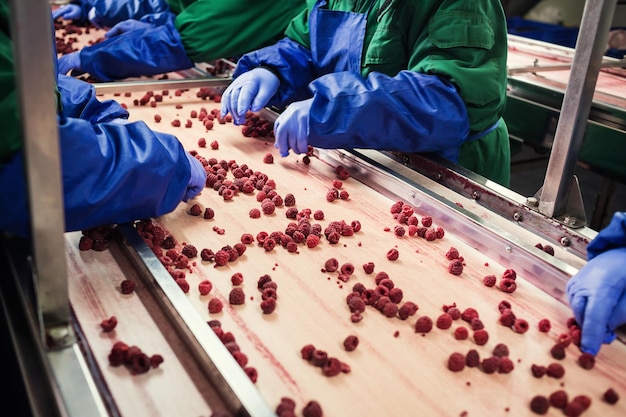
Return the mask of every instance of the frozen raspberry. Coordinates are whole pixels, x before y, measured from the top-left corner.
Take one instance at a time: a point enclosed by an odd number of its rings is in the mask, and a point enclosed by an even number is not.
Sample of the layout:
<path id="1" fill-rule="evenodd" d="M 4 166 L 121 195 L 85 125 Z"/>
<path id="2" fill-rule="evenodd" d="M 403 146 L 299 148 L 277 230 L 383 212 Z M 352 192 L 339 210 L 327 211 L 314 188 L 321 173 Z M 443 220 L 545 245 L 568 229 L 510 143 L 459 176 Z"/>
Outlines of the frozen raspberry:
<path id="1" fill-rule="evenodd" d="M 351 335 L 347 336 L 343 343 L 344 349 L 347 351 L 353 351 L 357 348 L 359 341 L 358 337 L 354 335 Z"/>
<path id="2" fill-rule="evenodd" d="M 322 409 L 318 402 L 311 400 L 313 401 L 309 401 L 303 409 L 302 412 L 303 417 L 322 417 L 323 415 Z"/>
<path id="3" fill-rule="evenodd" d="M 487 275 L 483 277 L 482 282 L 485 286 L 490 287 L 491 287 L 495 286 L 497 279 L 495 275 Z"/>
<path id="4" fill-rule="evenodd" d="M 478 367 L 480 364 L 480 357 L 478 352 L 476 349 L 473 349 L 469 350 L 466 356 L 466 366 L 469 367 Z"/>
<path id="5" fill-rule="evenodd" d="M 494 347 L 493 354 L 495 356 L 500 357 L 509 356 L 509 351 L 508 346 L 503 343 L 499 343 Z"/>
<path id="6" fill-rule="evenodd" d="M 221 300 L 217 298 L 211 298 L 213 299 L 209 300 L 208 306 L 208 310 L 210 314 L 215 314 L 221 312 L 223 308 L 223 304 Z"/>
<path id="7" fill-rule="evenodd" d="M 499 368 L 501 360 L 500 358 L 495 356 L 491 356 L 491 357 L 483 359 L 481 362 L 480 367 L 483 372 L 487 374 L 492 374 L 499 370 Z"/>
<path id="8" fill-rule="evenodd" d="M 562 378 L 565 374 L 565 370 L 563 366 L 557 363 L 551 363 L 547 368 L 546 374 L 551 377 L 558 379 Z"/>
<path id="9" fill-rule="evenodd" d="M 437 318 L 436 323 L 436 327 L 440 329 L 448 329 L 450 328 L 452 324 L 452 320 L 451 316 L 447 313 L 443 313 Z"/>
<path id="10" fill-rule="evenodd" d="M 421 316 L 417 321 L 415 325 L 415 332 L 418 333 L 427 333 L 431 331 L 433 326 L 433 322 L 431 318 L 427 316 Z"/>
<path id="11" fill-rule="evenodd" d="M 468 322 L 466 323 L 471 323 L 472 320 L 479 317 L 478 311 L 471 307 L 468 307 L 462 312 L 461 317 L 462 320 Z"/>
<path id="12" fill-rule="evenodd" d="M 504 309 L 501 313 L 499 320 L 500 324 L 506 327 L 512 327 L 516 321 L 516 317 L 512 310 L 508 309 Z"/>
<path id="13" fill-rule="evenodd" d="M 588 370 L 593 368 L 595 364 L 595 356 L 589 353 L 582 353 L 579 357 L 577 361 L 577 362 L 583 369 L 587 369 Z"/>
<path id="14" fill-rule="evenodd" d="M 373 273 L 375 266 L 376 265 L 372 262 L 368 262 L 362 265 L 365 273 L 368 274 L 369 274 Z"/>
<path id="15" fill-rule="evenodd" d="M 517 275 L 516 276 L 516 271 L 513 269 L 508 269 L 503 272 L 502 277 L 503 279 L 507 278 L 510 279 L 515 280 Z"/>
<path id="16" fill-rule="evenodd" d="M 551 323 L 549 319 L 544 318 L 539 321 L 538 326 L 539 331 L 545 333 L 549 332 L 551 328 Z"/>
<path id="17" fill-rule="evenodd" d="M 123 280 L 121 283 L 121 290 L 122 294 L 131 294 L 135 289 L 135 282 L 131 280 Z"/>
<path id="18" fill-rule="evenodd" d="M 450 247 L 445 256 L 449 260 L 458 259 L 459 257 L 459 252 L 456 248 L 452 247 Z"/>
<path id="19" fill-rule="evenodd" d="M 231 289 L 229 296 L 229 303 L 232 305 L 241 305 L 245 303 L 245 294 L 242 288 L 238 287 Z"/>
<path id="20" fill-rule="evenodd" d="M 270 314 L 275 310 L 276 306 L 276 299 L 272 297 L 269 297 L 261 302 L 261 308 L 264 314 Z"/>
<path id="21" fill-rule="evenodd" d="M 201 295 L 205 295 L 209 294 L 212 289 L 212 283 L 208 280 L 203 280 L 198 284 L 198 288 Z"/>
<path id="22" fill-rule="evenodd" d="M 182 247 L 182 254 L 186 256 L 188 257 L 186 258 L 192 258 L 196 257 L 198 253 L 197 249 L 194 245 L 188 244 Z"/>
<path id="23" fill-rule="evenodd" d="M 391 261 L 396 261 L 399 257 L 399 252 L 397 249 L 393 248 L 389 250 L 386 255 L 387 259 Z"/>
<path id="24" fill-rule="evenodd" d="M 531 400 L 530 407 L 532 411 L 536 414 L 543 415 L 547 413 L 550 405 L 549 401 L 546 397 L 541 395 L 537 395 Z"/>
<path id="25" fill-rule="evenodd" d="M 483 329 L 478 330 L 474 331 L 473 336 L 474 340 L 477 345 L 484 345 L 488 342 L 489 336 L 488 332 Z"/>
<path id="26" fill-rule="evenodd" d="M 563 390 L 558 390 L 550 394 L 549 399 L 550 405 L 556 408 L 561 409 L 565 409 L 565 408 L 568 403 L 568 397 L 567 393 Z"/>
<path id="27" fill-rule="evenodd" d="M 460 340 L 466 340 L 469 336 L 469 332 L 467 328 L 462 326 L 460 326 L 455 329 L 454 334 L 455 339 Z"/>
<path id="28" fill-rule="evenodd" d="M 423 218 L 422 216 L 421 222 L 424 227 L 429 227 L 432 225 L 433 221 L 432 217 L 430 216 L 424 216 Z"/>
<path id="29" fill-rule="evenodd" d="M 274 162 L 274 158 L 272 154 L 270 153 L 266 153 L 263 158 L 263 162 L 267 164 L 271 164 Z"/>
<path id="30" fill-rule="evenodd" d="M 499 286 L 498 288 L 502 291 L 508 293 L 513 293 L 516 289 L 517 284 L 515 280 L 510 278 L 502 278 L 500 281 Z"/>
<path id="31" fill-rule="evenodd" d="M 100 323 L 101 329 L 102 327 L 103 332 L 110 332 L 114 330 L 118 322 L 116 316 L 112 316 L 109 318 L 104 320 Z"/>
<path id="32" fill-rule="evenodd" d="M 545 366 L 533 364 L 531 367 L 531 371 L 534 377 L 539 378 L 543 377 L 547 372 L 547 368 Z"/>
<path id="33" fill-rule="evenodd" d="M 514 367 L 514 363 L 513 362 L 510 358 L 506 357 L 501 357 L 500 360 L 499 366 L 498 373 L 507 374 L 513 371 Z"/>
<path id="34" fill-rule="evenodd" d="M 449 356 L 448 361 L 448 369 L 453 372 L 458 372 L 463 370 L 466 364 L 466 359 L 464 355 L 460 353 L 456 352 L 454 352 Z"/>
<path id="35" fill-rule="evenodd" d="M 190 289 L 190 286 L 188 282 L 185 278 L 180 278 L 176 279 L 176 282 L 181 289 L 184 293 L 188 293 Z"/>
<path id="36" fill-rule="evenodd" d="M 560 343 L 556 343 L 550 350 L 550 353 L 553 358 L 559 360 L 564 359 L 566 355 L 565 349 L 564 345 Z"/>
<path id="37" fill-rule="evenodd" d="M 527 321 L 523 319 L 518 318 L 514 321 L 513 326 L 513 330 L 518 333 L 525 333 L 529 330 L 529 325 Z"/>
<path id="38" fill-rule="evenodd" d="M 603 400 L 608 403 L 611 404 L 616 404 L 619 400 L 619 396 L 615 390 L 611 388 L 608 388 L 603 394 Z"/>
<path id="39" fill-rule="evenodd" d="M 454 275 L 460 275 L 463 271 L 464 265 L 463 267 L 463 262 L 459 259 L 454 259 L 449 263 L 448 268 L 448 272 Z"/>

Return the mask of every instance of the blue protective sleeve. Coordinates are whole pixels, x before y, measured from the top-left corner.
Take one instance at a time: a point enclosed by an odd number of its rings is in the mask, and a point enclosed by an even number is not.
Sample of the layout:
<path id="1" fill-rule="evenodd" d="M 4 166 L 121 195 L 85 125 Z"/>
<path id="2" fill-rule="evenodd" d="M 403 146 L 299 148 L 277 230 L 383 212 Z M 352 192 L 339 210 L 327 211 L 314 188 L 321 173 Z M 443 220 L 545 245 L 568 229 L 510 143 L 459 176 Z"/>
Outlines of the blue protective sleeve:
<path id="1" fill-rule="evenodd" d="M 608 226 L 601 230 L 599 234 L 590 242 L 587 248 L 588 257 L 588 261 L 600 254 L 609 250 L 617 248 L 626 247 L 626 212 L 616 212 Z"/>
<path id="2" fill-rule="evenodd" d="M 58 75 L 58 88 L 62 100 L 63 112 L 65 117 L 81 118 L 88 121 L 93 124 L 110 121 L 112 119 L 122 118 L 127 119 L 129 114 L 117 101 L 111 100 L 100 101 L 96 96 L 95 88 L 90 84 L 70 76 Z"/>
<path id="3" fill-rule="evenodd" d="M 94 125 L 85 120 L 59 117 L 59 124 L 66 230 L 71 231 L 159 216 L 175 209 L 185 194 L 190 177 L 190 166 L 184 149 L 175 136 L 154 132 L 143 122 L 124 124 L 105 123 Z M 0 166 L 0 187 L 12 197 L 11 204 L 0 204 L 0 229 L 21 236 L 28 236 L 29 220 L 22 153 L 18 151 L 8 163 Z"/>
<path id="4" fill-rule="evenodd" d="M 288 38 L 284 38 L 275 44 L 249 53 L 241 57 L 233 74 L 235 78 L 241 74 L 255 68 L 262 66 L 268 67 L 279 76 L 281 84 L 278 91 L 268 104 L 270 106 L 282 107 L 291 102 L 312 97 L 307 85 L 316 77 L 315 67 L 312 60 L 310 51 Z"/>
<path id="5" fill-rule="evenodd" d="M 163 25 L 147 29 L 131 31 L 108 39 L 97 44 L 85 47 L 80 51 L 81 69 L 101 81 L 109 81 L 141 76 L 149 76 L 163 73 L 191 68 L 193 64 L 187 56 L 181 41 L 180 35 L 172 23 L 170 22 Z"/>
<path id="6" fill-rule="evenodd" d="M 101 27 L 111 27 L 120 22 L 125 20 L 132 19 L 140 20 L 143 16 L 155 13 L 165 12 L 169 11 L 169 4 L 164 0 L 86 0 L 83 5 L 87 13 L 93 8 L 95 9 L 95 15 L 93 19 L 93 23 Z"/>
<path id="7" fill-rule="evenodd" d="M 461 144 L 467 139 L 469 132 L 469 122 L 465 105 L 453 86 L 437 76 L 402 70 L 395 78 L 379 73 L 371 73 L 365 80 L 359 73 L 341 72 L 323 75 L 314 64 L 309 50 L 285 37 L 276 44 L 245 55 L 239 60 L 234 76 L 260 66 L 270 67 L 280 78 L 281 84 L 277 93 L 267 105 L 281 107 L 291 102 L 314 97 L 309 120 L 309 144 L 320 148 L 368 148 L 403 151 L 435 153 L 457 163 Z"/>
<path id="8" fill-rule="evenodd" d="M 351 72 L 340 72 L 322 76 L 310 84 L 314 97 L 309 117 L 309 144 L 316 147 L 329 148 L 368 148 L 412 152 L 435 153 L 454 162 L 458 160 L 460 145 L 468 138 L 469 122 L 465 105 L 453 85 L 435 76 L 405 70 L 393 77 L 374 72 L 365 79 L 359 74 Z"/>

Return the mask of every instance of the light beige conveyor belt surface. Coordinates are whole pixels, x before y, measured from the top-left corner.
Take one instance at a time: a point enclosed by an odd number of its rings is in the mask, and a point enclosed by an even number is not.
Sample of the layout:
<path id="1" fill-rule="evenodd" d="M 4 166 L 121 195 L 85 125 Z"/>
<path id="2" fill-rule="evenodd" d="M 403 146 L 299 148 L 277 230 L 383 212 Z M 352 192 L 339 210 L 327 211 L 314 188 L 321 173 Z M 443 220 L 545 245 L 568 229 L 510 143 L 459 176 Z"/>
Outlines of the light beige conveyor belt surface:
<path id="1" fill-rule="evenodd" d="M 112 97 L 128 106 L 132 120 L 143 120 L 156 130 L 175 134 L 189 151 L 197 151 L 200 156 L 243 164 L 274 179 L 278 195 L 295 194 L 297 209 L 323 210 L 324 220 L 310 219 L 324 228 L 332 221 L 361 222 L 362 230 L 331 245 L 324 237 L 314 249 L 300 243 L 295 254 L 279 246 L 268 252 L 254 241 L 240 258 L 221 267 L 194 257 L 191 268 L 184 270 L 191 290 L 178 293 L 199 321 L 219 320 L 224 330 L 231 333 L 259 377 L 254 386 L 272 411 L 284 396 L 296 401 L 298 415 L 309 400 L 319 401 L 325 416 L 531 416 L 530 400 L 562 389 L 570 396 L 587 395 L 593 402 L 584 415 L 626 416 L 626 399 L 611 406 L 601 399 L 609 387 L 626 397 L 626 346 L 617 342 L 603 347 L 591 371 L 578 366 L 579 349 L 570 344 L 562 361 L 549 354 L 572 315 L 562 298 L 565 272 L 549 294 L 534 284 L 560 274 L 550 267 L 550 257 L 537 249 L 536 254 L 512 251 L 510 257 L 492 255 L 487 232 L 475 224 L 465 226 L 455 218 L 455 201 L 433 212 L 429 207 L 438 207 L 430 195 L 418 193 L 412 202 L 418 218 L 433 215 L 433 227 L 443 227 L 446 236 L 434 241 L 406 234 L 399 238 L 393 233 L 397 222 L 389 210 L 396 200 L 351 177 L 342 182 L 350 198 L 328 202 L 326 198 L 341 160 L 311 158 L 309 165 L 297 154 L 281 159 L 271 139 L 243 137 L 240 126 L 216 123 L 208 132 L 191 111 L 219 109 L 219 104 L 198 98 L 194 89 L 176 96 L 172 90 L 156 107 L 132 105 L 145 93 Z M 117 244 L 102 252 L 78 250 L 79 232 L 67 234 L 67 255 L 70 272 L 70 301 L 102 376 L 122 416 L 207 416 L 224 404 L 206 394 L 208 382 L 200 370 L 185 356 L 178 354 L 179 337 L 163 330 L 165 319 L 156 305 L 148 301 L 146 287 L 163 285 L 139 279 Z M 167 229 L 179 243 L 214 250 L 238 243 L 243 233 L 285 231 L 289 221 L 285 206 L 277 207 L 275 213 L 251 219 L 249 210 L 262 207 L 255 194 L 238 193 L 227 202 L 213 188 L 206 188 L 195 200 L 181 204 L 171 213 L 154 220 Z M 383 270 L 403 292 L 403 301 L 414 301 L 420 308 L 410 319 L 389 318 L 368 305 L 361 322 L 353 323 L 346 299 L 357 282 L 374 289 L 374 276 Z M 414 331 L 416 320 L 423 315 L 436 320 L 445 305 L 455 304 L 462 310 L 475 307 L 490 337 L 485 346 L 476 345 L 469 324 L 459 319 L 448 330 L 434 329 L 425 335 Z M 512 372 L 488 374 L 475 367 L 452 373 L 447 367 L 449 354 L 477 349 L 482 359 L 491 356 L 497 343 L 507 344 L 515 368 Z M 126 369 L 108 365 L 107 355 L 116 340 L 138 346 L 148 354 L 160 353 L 165 362 L 157 369 L 133 377 Z M 300 349 L 309 343 L 349 366 L 350 372 L 328 377 L 301 357 Z M 277 285 L 277 310 L 263 315 L 257 280 L 267 273 Z M 508 268 L 517 270 L 517 290 L 511 294 L 482 285 L 482 277 L 492 274 L 499 278 Z M 516 316 L 529 322 L 528 332 L 521 334 L 498 323 L 500 301 L 509 301 Z M 339 281 L 337 272 L 324 272 L 324 262 L 332 257 L 356 267 L 348 282 Z M 533 377 L 531 365 L 547 366 L 554 362 L 564 365 L 565 374 L 562 379 Z M 245 304 L 232 306 L 228 302 L 233 273 L 242 273 Z M 451 247 L 457 248 L 466 265 L 460 275 L 449 274 L 446 254 Z M 215 217 L 210 220 L 188 214 L 189 207 L 196 203 L 214 209 Z M 99 322 L 114 315 L 120 322 L 113 333 L 103 333 Z M 120 282 L 126 278 L 137 281 L 137 290 L 128 296 L 120 293 Z M 207 302 L 215 296 L 224 302 L 223 312 L 209 315 Z M 351 334 L 361 341 L 355 351 L 345 351 L 342 341 Z M 199 295 L 198 283 L 209 279 L 214 287 L 208 296 Z M 456 327 L 467 327 L 471 336 L 466 340 L 455 340 Z M 553 323 L 549 333 L 539 332 L 537 323 L 545 317 Z M 198 146 L 199 138 L 219 142 L 219 149 Z M 390 249 L 398 249 L 399 259 L 390 262 L 386 255 Z M 374 274 L 365 274 L 362 264 L 374 262 Z M 563 412 L 552 407 L 546 415 L 561 416 Z M 273 154 L 274 163 L 264 163 L 265 154 Z M 155 113 L 163 118 L 156 124 Z M 182 126 L 171 125 L 176 118 Z M 212 332 L 208 325 L 201 331 Z"/>

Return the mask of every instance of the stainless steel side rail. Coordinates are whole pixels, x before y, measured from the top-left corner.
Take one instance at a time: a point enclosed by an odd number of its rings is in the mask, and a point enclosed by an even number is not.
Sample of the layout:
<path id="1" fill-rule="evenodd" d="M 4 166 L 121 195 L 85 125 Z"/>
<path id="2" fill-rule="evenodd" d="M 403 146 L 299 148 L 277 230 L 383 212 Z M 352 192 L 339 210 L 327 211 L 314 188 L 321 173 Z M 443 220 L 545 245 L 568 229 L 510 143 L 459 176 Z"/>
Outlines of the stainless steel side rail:
<path id="1" fill-rule="evenodd" d="M 54 349 L 70 346 L 75 340 L 70 323 L 70 313 L 67 282 L 67 267 L 64 252 L 63 236 L 65 229 L 61 176 L 60 153 L 56 115 L 53 55 L 52 21 L 49 2 L 40 0 L 11 1 L 13 39 L 15 43 L 16 74 L 24 139 L 24 158 L 26 167 L 33 250 L 33 277 L 36 283 L 42 338 L 47 348 Z"/>

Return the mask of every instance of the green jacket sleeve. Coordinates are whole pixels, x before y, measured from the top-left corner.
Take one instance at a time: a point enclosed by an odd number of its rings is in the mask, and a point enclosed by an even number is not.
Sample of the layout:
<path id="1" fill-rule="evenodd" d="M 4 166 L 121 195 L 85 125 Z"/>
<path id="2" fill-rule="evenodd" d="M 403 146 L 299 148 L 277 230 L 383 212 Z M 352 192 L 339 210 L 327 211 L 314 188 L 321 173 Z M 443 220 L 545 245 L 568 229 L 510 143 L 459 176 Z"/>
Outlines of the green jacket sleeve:
<path id="1" fill-rule="evenodd" d="M 282 0 L 278 1 L 238 0 L 222 1 L 198 0 L 184 9 L 176 18 L 175 25 L 180 34 L 187 56 L 194 62 L 205 62 L 216 59 L 238 56 L 250 51 L 272 44 L 284 36 L 284 30 L 292 19 L 302 10 L 306 7 L 306 0 Z"/>

